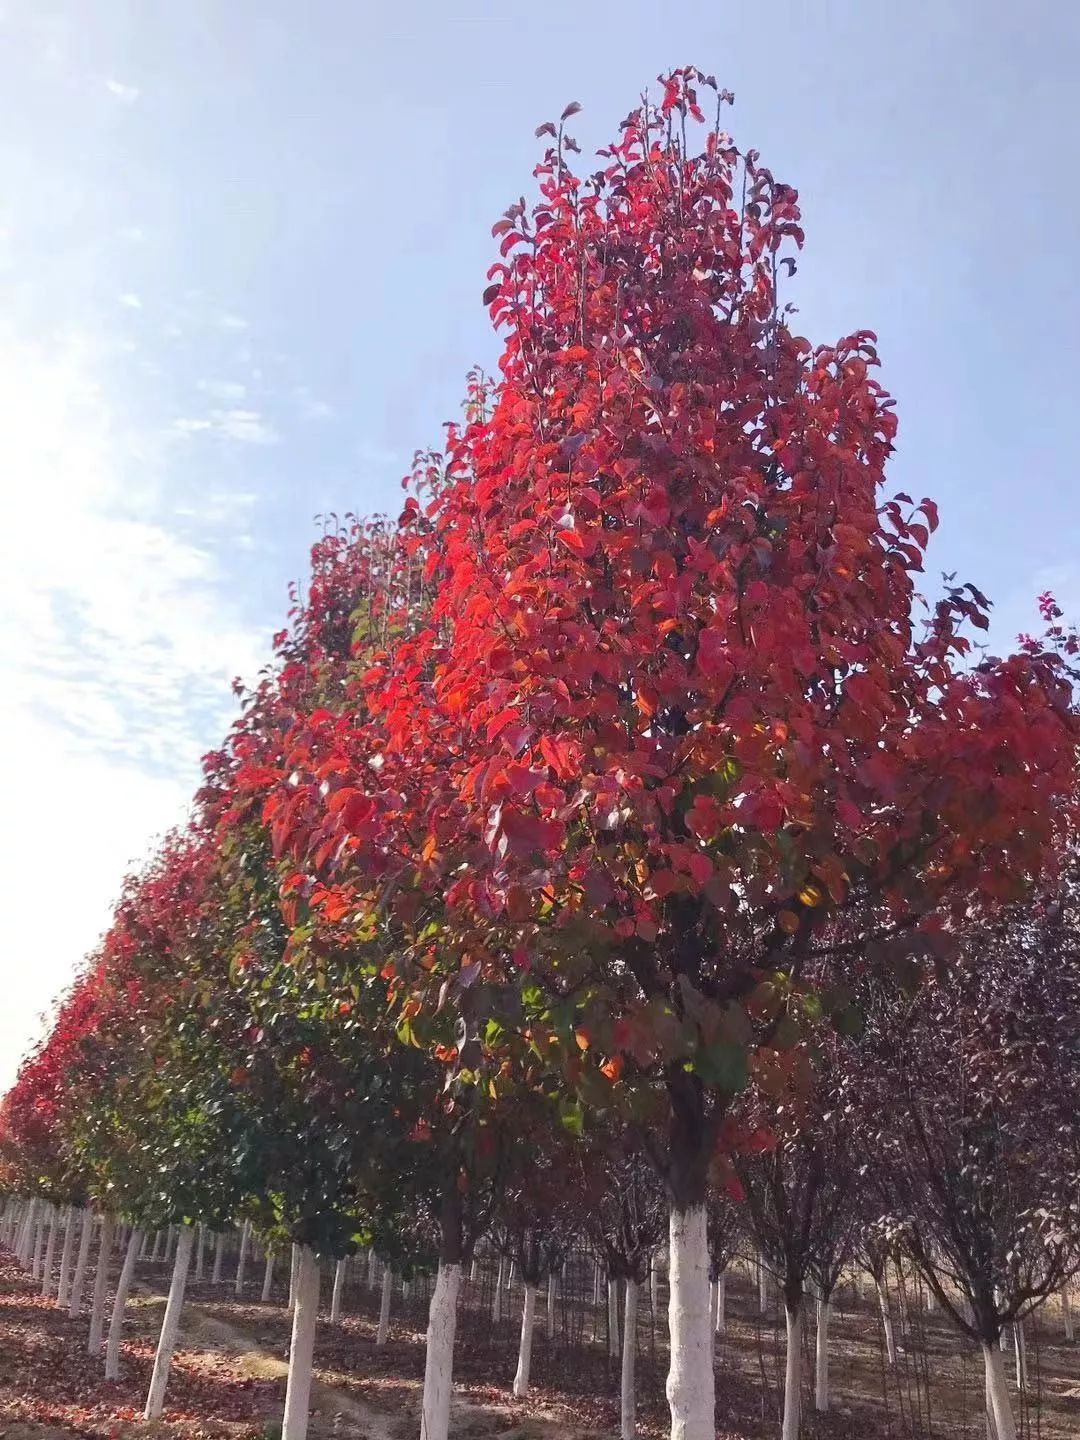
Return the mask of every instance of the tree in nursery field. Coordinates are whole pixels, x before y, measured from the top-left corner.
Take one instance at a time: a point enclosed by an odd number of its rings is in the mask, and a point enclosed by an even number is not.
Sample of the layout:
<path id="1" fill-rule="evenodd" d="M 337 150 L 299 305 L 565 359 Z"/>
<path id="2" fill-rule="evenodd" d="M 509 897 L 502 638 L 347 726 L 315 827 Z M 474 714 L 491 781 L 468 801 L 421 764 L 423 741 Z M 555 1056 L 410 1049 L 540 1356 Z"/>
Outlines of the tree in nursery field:
<path id="1" fill-rule="evenodd" d="M 585 1175 L 583 1190 L 587 1198 L 586 1231 L 598 1253 L 602 1255 L 608 1279 L 609 1331 L 613 1355 L 619 1355 L 620 1318 L 618 1301 L 620 1285 L 624 1290 L 621 1338 L 620 1433 L 622 1440 L 632 1440 L 636 1432 L 636 1391 L 635 1374 L 638 1300 L 654 1253 L 666 1227 L 667 1208 L 661 1183 L 642 1153 L 616 1143 L 601 1131 L 590 1136 L 590 1149 L 581 1162 Z"/>
<path id="2" fill-rule="evenodd" d="M 707 1199 L 707 1233 L 711 1295 L 712 1328 L 715 1334 L 722 1335 L 726 1330 L 726 1279 L 728 1268 L 738 1252 L 739 1244 L 745 1229 L 745 1219 L 741 1203 L 731 1193 L 733 1187 L 729 1184 L 724 1188 L 712 1187 Z M 735 1191 L 741 1195 L 741 1188 Z"/>
<path id="3" fill-rule="evenodd" d="M 529 1392 L 536 1305 L 541 1285 L 560 1270 L 580 1234 L 587 1210 L 579 1184 L 571 1140 L 559 1121 L 554 1104 L 528 1095 L 517 1108 L 516 1139 L 507 1142 L 504 1175 L 494 1212 L 493 1238 L 500 1251 L 514 1263 L 524 1288 L 518 1359 L 512 1392 L 520 1398 Z"/>
<path id="4" fill-rule="evenodd" d="M 982 1347 L 988 1401 L 997 1440 L 1013 1440 L 1016 1430 L 998 1342 L 1004 1327 L 1017 1324 L 1080 1269 L 1080 954 L 1076 943 L 1078 912 L 1074 862 L 1068 858 L 1060 887 L 994 919 L 971 918 L 960 936 L 960 956 L 953 971 L 926 980 L 913 992 L 882 986 L 868 1006 L 869 1024 L 851 1073 L 851 1091 L 861 1108 L 861 1132 L 867 1136 L 865 1177 L 882 1215 L 881 1228 L 910 1258 L 952 1322 Z"/>
<path id="5" fill-rule="evenodd" d="M 787 1347 L 782 1430 L 783 1440 L 798 1440 L 801 1422 L 803 1316 L 808 1280 L 817 1281 L 816 1408 L 828 1408 L 828 1329 L 830 1296 L 854 1243 L 858 1225 L 857 1177 L 851 1116 L 836 1075 L 840 1042 L 837 1036 L 820 1033 L 815 1038 L 814 1079 L 809 1087 L 792 1086 L 778 1066 L 769 1065 L 763 1051 L 754 1091 L 741 1103 L 739 1119 L 753 1131 L 733 1161 L 744 1193 L 745 1222 L 756 1248 L 778 1281 L 785 1307 Z"/>
<path id="6" fill-rule="evenodd" d="M 94 1030 L 86 1036 L 66 1081 L 78 1101 L 69 1108 L 68 1141 L 106 1210 L 129 1223 L 131 1230 L 119 1278 L 106 1351 L 106 1377 L 116 1378 L 125 1303 L 144 1234 L 177 1225 L 178 1239 L 169 1294 L 147 1404 L 148 1415 L 160 1415 L 183 1302 L 196 1220 L 220 1231 L 229 1224 L 245 1191 L 261 1179 L 245 1161 L 246 1118 L 235 1100 L 224 1054 L 206 1014 L 205 998 L 192 991 L 191 955 L 205 934 L 214 859 L 206 834 L 196 831 L 169 837 L 158 854 L 126 886 L 102 951 L 102 981 Z"/>
<path id="7" fill-rule="evenodd" d="M 51 1033 L 23 1063 L 13 1086 L 0 1103 L 0 1158 L 10 1166 L 9 1182 L 28 1203 L 26 1232 L 32 1244 L 34 1221 L 49 1219 L 55 1236 L 57 1227 L 63 1225 L 60 1253 L 48 1256 L 58 1260 L 59 1272 L 54 1276 L 51 1263 L 44 1268 L 43 1294 L 54 1295 L 58 1308 L 80 1309 L 85 1277 L 92 1216 L 86 1207 L 86 1179 L 66 1141 L 65 1114 L 72 1100 L 66 1084 L 73 1055 L 95 1020 L 101 973 L 93 965 L 81 974 L 60 1002 Z"/>
<path id="8" fill-rule="evenodd" d="M 859 1265 L 873 1281 L 882 1323 L 882 1333 L 887 1363 L 893 1367 L 898 1359 L 888 1282 L 889 1266 L 897 1257 L 896 1236 L 880 1224 L 880 1210 L 875 1211 L 873 1190 L 863 1187 L 863 1214 L 855 1250 L 855 1257 Z"/>
<path id="9" fill-rule="evenodd" d="M 513 205 L 495 227 L 500 249 L 485 299 L 506 346 L 494 382 L 474 381 L 464 422 L 452 427 L 430 491 L 405 500 L 407 552 L 424 584 L 424 610 L 357 647 L 357 665 L 336 670 L 332 697 L 295 716 L 264 807 L 276 850 L 295 864 L 296 928 L 381 933 L 401 1024 L 468 1085 L 560 1084 L 567 1120 L 607 1107 L 667 1130 L 655 1157 L 670 1195 L 670 1403 L 676 1440 L 709 1440 L 715 1428 L 706 1220 L 709 1166 L 757 1045 L 805 1015 L 803 977 L 827 950 L 840 977 L 877 942 L 879 964 L 946 941 L 940 913 L 981 894 L 1012 897 L 1040 870 L 1052 815 L 1068 792 L 1077 730 L 1055 640 L 971 667 L 965 626 L 987 627 L 986 601 L 975 587 L 950 587 L 922 627 L 915 586 L 937 510 L 883 490 L 897 423 L 868 330 L 816 348 L 793 329 L 784 293 L 802 238 L 797 194 L 722 131 L 716 82 L 689 68 L 664 77 L 657 99 L 633 111 L 589 178 L 574 174 L 566 111 L 538 168 L 539 201 Z M 445 1016 L 457 1018 L 460 1043 L 447 1044 Z M 445 1440 L 443 1410 L 428 1430 L 428 1440 Z M 705 123 L 703 151 L 687 138 L 693 124 Z"/>

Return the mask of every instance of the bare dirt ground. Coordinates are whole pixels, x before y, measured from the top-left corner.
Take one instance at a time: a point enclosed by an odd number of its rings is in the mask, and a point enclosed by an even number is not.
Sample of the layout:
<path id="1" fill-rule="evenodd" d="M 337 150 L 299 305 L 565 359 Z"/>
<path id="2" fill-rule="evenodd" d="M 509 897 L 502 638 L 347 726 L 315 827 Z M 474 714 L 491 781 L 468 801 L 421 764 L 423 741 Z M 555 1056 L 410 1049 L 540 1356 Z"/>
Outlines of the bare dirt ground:
<path id="1" fill-rule="evenodd" d="M 192 1284 L 163 1421 L 150 1424 L 140 1419 L 168 1280 L 163 1266 L 143 1264 L 128 1310 L 120 1381 L 104 1382 L 101 1361 L 85 1354 L 86 1318 L 74 1322 L 55 1308 L 7 1257 L 0 1260 L 0 1440 L 58 1440 L 75 1435 L 115 1440 L 277 1440 L 285 1390 L 289 1330 L 282 1276 L 269 1304 L 257 1301 L 261 1278 L 253 1271 L 243 1299 L 234 1297 L 232 1284 Z M 900 1362 L 887 1367 L 875 1302 L 846 1285 L 836 1299 L 830 1346 L 833 1402 L 828 1415 L 812 1413 L 812 1334 L 807 1333 L 804 1435 L 810 1440 L 984 1439 L 981 1362 L 973 1349 L 913 1293 L 893 1296 Z M 509 1395 L 516 1360 L 517 1294 L 511 1318 L 492 1326 L 489 1289 L 467 1286 L 460 1322 L 452 1432 L 456 1440 L 588 1440 L 618 1431 L 618 1365 L 607 1357 L 603 1317 L 573 1297 L 559 1304 L 555 1337 L 549 1342 L 542 1315 L 538 1321 L 533 1360 L 534 1393 L 521 1402 Z M 341 1322 L 319 1324 L 311 1440 L 408 1440 L 417 1433 L 427 1295 L 422 1283 L 396 1309 L 387 1346 L 375 1347 L 378 1297 L 350 1272 Z M 778 1434 L 783 1370 L 783 1329 L 778 1314 L 759 1315 L 750 1278 L 738 1271 L 729 1278 L 728 1333 L 717 1341 L 717 1440 L 760 1440 Z M 1026 1392 L 1015 1395 L 1020 1433 L 1031 1440 L 1076 1440 L 1080 1435 L 1080 1343 L 1066 1346 L 1056 1305 L 1027 1326 L 1028 1376 Z M 643 1440 L 658 1440 L 667 1430 L 663 1382 L 667 1361 L 662 1312 L 653 1317 L 645 1291 L 638 1352 L 639 1425 Z"/>

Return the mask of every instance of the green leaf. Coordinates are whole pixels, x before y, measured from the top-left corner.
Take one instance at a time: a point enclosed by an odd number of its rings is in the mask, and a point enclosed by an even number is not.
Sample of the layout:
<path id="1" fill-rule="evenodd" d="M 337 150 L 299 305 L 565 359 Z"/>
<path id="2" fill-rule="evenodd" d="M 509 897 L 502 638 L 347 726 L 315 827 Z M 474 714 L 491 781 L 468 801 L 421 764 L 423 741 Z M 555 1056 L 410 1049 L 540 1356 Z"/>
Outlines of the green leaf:
<path id="1" fill-rule="evenodd" d="M 747 1051 L 743 1046 L 727 1040 L 718 1040 L 710 1044 L 699 1048 L 692 1061 L 692 1068 L 706 1086 L 734 1094 L 744 1089 L 749 1080 Z"/>

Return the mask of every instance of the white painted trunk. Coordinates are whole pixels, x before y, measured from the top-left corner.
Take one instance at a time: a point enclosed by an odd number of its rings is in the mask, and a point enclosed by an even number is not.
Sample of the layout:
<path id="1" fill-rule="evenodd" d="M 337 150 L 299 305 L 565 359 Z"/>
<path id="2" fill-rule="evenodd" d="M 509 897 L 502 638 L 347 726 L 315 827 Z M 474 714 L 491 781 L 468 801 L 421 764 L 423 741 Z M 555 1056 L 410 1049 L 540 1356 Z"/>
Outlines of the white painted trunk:
<path id="1" fill-rule="evenodd" d="M 392 1271 L 390 1265 L 386 1264 L 383 1269 L 379 1321 L 376 1340 L 376 1346 L 385 1345 L 388 1335 L 392 1288 Z"/>
<path id="2" fill-rule="evenodd" d="M 997 1440 L 1016 1440 L 1016 1429 L 1006 1381 L 1002 1355 L 999 1346 L 984 1343 L 982 1347 L 986 1381 L 986 1392 Z"/>
<path id="3" fill-rule="evenodd" d="M 204 1278 L 205 1238 L 205 1225 L 200 1221 L 197 1231 L 197 1236 L 194 1279 L 196 1283 L 201 1283 Z"/>
<path id="4" fill-rule="evenodd" d="M 29 1202 L 20 1228 L 16 1254 L 19 1263 L 23 1269 L 29 1268 L 35 1232 L 35 1225 L 38 1203 L 36 1197 L 32 1197 Z"/>
<path id="5" fill-rule="evenodd" d="M 593 1307 L 598 1307 L 600 1303 L 602 1283 L 601 1269 L 598 1263 L 594 1263 Z"/>
<path id="6" fill-rule="evenodd" d="M 377 1272 L 378 1262 L 374 1250 L 370 1249 L 368 1254 L 367 1273 L 367 1284 L 370 1289 L 374 1289 L 377 1279 Z"/>
<path id="7" fill-rule="evenodd" d="M 189 1226 L 185 1225 L 180 1227 L 170 1287 L 155 1357 L 144 1413 L 144 1419 L 157 1419 L 162 1415 L 170 1368 L 178 1336 L 187 1279 L 194 1242 L 194 1230 Z"/>
<path id="8" fill-rule="evenodd" d="M 336 1323 L 340 1320 L 342 1293 L 345 1276 L 345 1259 L 340 1259 L 336 1261 L 332 1293 L 330 1318 L 332 1323 Z"/>
<path id="9" fill-rule="evenodd" d="M 114 1223 L 111 1216 L 104 1215 L 101 1221 L 95 1277 L 92 1295 L 88 1344 L 88 1354 L 94 1356 L 100 1353 L 103 1333 L 105 1296 L 112 1246 Z"/>
<path id="10" fill-rule="evenodd" d="M 263 1282 L 261 1296 L 263 1303 L 268 1302 L 270 1298 L 274 1264 L 274 1256 L 271 1250 L 268 1249 L 266 1253 Z"/>
<path id="11" fill-rule="evenodd" d="M 822 1413 L 829 1409 L 829 1368 L 828 1335 L 830 1315 L 830 1304 L 819 1298 L 816 1305 L 815 1370 L 815 1409 Z"/>
<path id="12" fill-rule="evenodd" d="M 714 1331 L 716 1335 L 724 1336 L 726 1332 L 726 1270 L 720 1274 L 716 1283 L 717 1292 L 716 1298 Z"/>
<path id="13" fill-rule="evenodd" d="M 71 1282 L 68 1312 L 69 1318 L 77 1318 L 80 1313 L 88 1266 L 90 1246 L 94 1222 L 94 1216 L 91 1208 L 87 1207 L 82 1210 L 82 1221 L 79 1244 L 73 1277 Z"/>
<path id="14" fill-rule="evenodd" d="M 36 1223 L 31 1271 L 32 1278 L 39 1281 L 42 1276 L 44 1252 L 44 1246 L 49 1218 L 49 1212 L 47 1208 L 39 1213 Z"/>
<path id="15" fill-rule="evenodd" d="M 469 1278 L 470 1284 L 474 1284 L 478 1282 L 480 1275 L 479 1261 L 474 1257 L 471 1265 Z"/>
<path id="16" fill-rule="evenodd" d="M 1071 1342 L 1074 1338 L 1074 1327 L 1071 1306 L 1071 1299 L 1069 1290 L 1067 1286 L 1061 1290 L 1061 1298 L 1065 1340 Z"/>
<path id="17" fill-rule="evenodd" d="M 115 1295 L 106 1348 L 105 1379 L 112 1380 L 119 1378 L 119 1355 L 125 1309 L 138 1257 L 144 1238 L 140 1230 L 134 1228 L 130 1231 Z"/>
<path id="18" fill-rule="evenodd" d="M 462 1273 L 460 1263 L 440 1263 L 430 1307 L 426 1343 L 426 1358 L 421 1420 L 420 1440 L 448 1440 L 458 1296 Z M 531 1291 L 535 1305 L 535 1290 Z"/>
<path id="19" fill-rule="evenodd" d="M 178 1243 L 178 1233 L 179 1227 L 170 1225 L 166 1242 L 164 1260 L 167 1265 L 173 1257 L 175 1248 Z"/>
<path id="20" fill-rule="evenodd" d="M 637 1336 L 638 1284 L 633 1277 L 626 1279 L 620 1395 L 620 1440 L 634 1440 L 636 1427 L 635 1366 L 636 1362 Z"/>
<path id="21" fill-rule="evenodd" d="M 890 1366 L 894 1366 L 897 1362 L 897 1353 L 894 1335 L 888 1292 L 884 1280 L 875 1280 L 875 1284 L 883 1327 L 887 1361 Z"/>
<path id="22" fill-rule="evenodd" d="M 165 1232 L 159 1229 L 154 1232 L 153 1243 L 150 1255 L 150 1263 L 157 1263 L 161 1258 L 162 1247 L 165 1239 Z"/>
<path id="23" fill-rule="evenodd" d="M 63 1309 L 67 1306 L 71 1274 L 71 1267 L 74 1254 L 74 1247 L 77 1211 L 75 1206 L 71 1205 L 67 1208 L 56 1298 L 57 1308 Z"/>
<path id="24" fill-rule="evenodd" d="M 300 1252 L 300 1247 L 294 1243 L 291 1248 L 288 1305 L 289 1313 L 293 1311 L 296 1300 L 296 1292 Z"/>
<path id="25" fill-rule="evenodd" d="M 211 1279 L 212 1284 L 220 1284 L 222 1276 L 224 1245 L 225 1235 L 223 1231 L 217 1231 L 215 1237 L 215 1248 L 214 1261 Z"/>
<path id="26" fill-rule="evenodd" d="M 524 1290 L 524 1297 L 519 1342 L 519 1351 L 517 1367 L 513 1383 L 513 1394 L 520 1398 L 528 1394 L 535 1318 L 535 1311 L 537 1291 L 535 1286 L 526 1283 Z"/>
<path id="27" fill-rule="evenodd" d="M 555 1332 L 556 1286 L 556 1277 L 553 1270 L 548 1276 L 547 1285 L 546 1308 L 546 1330 L 548 1342 L 553 1341 Z"/>
<path id="28" fill-rule="evenodd" d="M 759 1312 L 763 1315 L 767 1313 L 769 1305 L 768 1282 L 768 1273 L 763 1258 L 759 1256 L 758 1261 L 758 1294 Z"/>
<path id="29" fill-rule="evenodd" d="M 297 1254 L 292 1330 L 287 1387 L 281 1440 L 305 1440 L 309 1419 L 314 1347 L 319 1300 L 320 1275 L 318 1258 L 310 1247 L 293 1248 Z"/>
<path id="30" fill-rule="evenodd" d="M 782 1440 L 798 1440 L 800 1425 L 801 1397 L 801 1346 L 802 1316 L 800 1307 L 793 1311 L 785 1308 L 787 1345 L 786 1355 L 784 1403 L 782 1429 Z"/>
<path id="31" fill-rule="evenodd" d="M 1022 1322 L 1016 1322 L 1013 1327 L 1013 1335 L 1015 1358 L 1015 1380 L 1017 1389 L 1022 1392 L 1026 1387 L 1026 1345 L 1025 1334 Z"/>
<path id="32" fill-rule="evenodd" d="M 658 1269 L 656 1256 L 654 1255 L 650 1265 L 649 1280 L 651 1309 L 654 1316 L 657 1312 L 659 1303 L 658 1286 Z"/>
<path id="33" fill-rule="evenodd" d="M 53 1274 L 56 1244 L 61 1222 L 61 1213 L 58 1207 L 53 1206 L 51 1210 L 47 1240 L 43 1264 L 41 1294 L 43 1298 L 49 1298 L 53 1292 Z"/>
<path id="34" fill-rule="evenodd" d="M 608 1310 L 608 1346 L 610 1358 L 617 1359 L 621 1352 L 619 1332 L 620 1328 L 619 1317 L 619 1288 L 618 1281 L 610 1277 L 607 1282 Z"/>
<path id="35" fill-rule="evenodd" d="M 713 1339 L 710 1327 L 709 1302 L 709 1266 L 705 1207 L 697 1206 L 685 1211 L 672 1209 L 669 1222 L 669 1327 L 671 1355 L 666 1391 L 671 1413 L 671 1440 L 715 1440 L 715 1395 L 713 1369 Z"/>
<path id="36" fill-rule="evenodd" d="M 250 1221 L 245 1220 L 241 1228 L 237 1266 L 234 1288 L 234 1292 L 237 1297 L 242 1295 L 245 1272 L 250 1241 L 251 1226 Z"/>
<path id="37" fill-rule="evenodd" d="M 493 1322 L 499 1322 L 502 1317 L 502 1303 L 505 1275 L 505 1258 L 500 1256 L 498 1269 L 494 1292 L 492 1314 Z"/>

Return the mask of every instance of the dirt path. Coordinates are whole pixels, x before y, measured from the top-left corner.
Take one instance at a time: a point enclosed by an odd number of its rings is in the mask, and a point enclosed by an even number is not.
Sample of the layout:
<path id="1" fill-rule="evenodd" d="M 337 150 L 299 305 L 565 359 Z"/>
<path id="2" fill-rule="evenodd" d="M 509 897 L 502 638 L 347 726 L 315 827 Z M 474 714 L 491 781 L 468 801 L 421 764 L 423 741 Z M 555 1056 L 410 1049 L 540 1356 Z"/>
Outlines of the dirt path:
<path id="1" fill-rule="evenodd" d="M 318 1440 L 346 1435 L 352 1440 L 411 1440 L 419 1431 L 421 1383 L 397 1378 L 385 1409 L 355 1394 L 356 1377 L 317 1366 L 312 1386 L 310 1435 Z M 265 1347 L 251 1331 L 206 1310 L 197 1300 L 185 1305 L 178 1348 L 228 1352 L 247 1375 L 259 1380 L 287 1380 L 288 1360 Z M 457 1440 L 576 1440 L 588 1433 L 581 1427 L 568 1426 L 559 1416 L 541 1411 L 522 1421 L 508 1407 L 482 1406 L 455 1395 L 451 1407 L 451 1435 Z M 163 1308 L 164 1295 L 147 1289 L 140 1298 L 147 1310 Z"/>

